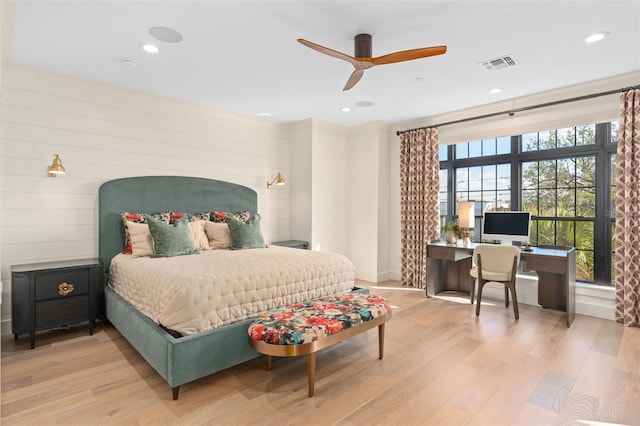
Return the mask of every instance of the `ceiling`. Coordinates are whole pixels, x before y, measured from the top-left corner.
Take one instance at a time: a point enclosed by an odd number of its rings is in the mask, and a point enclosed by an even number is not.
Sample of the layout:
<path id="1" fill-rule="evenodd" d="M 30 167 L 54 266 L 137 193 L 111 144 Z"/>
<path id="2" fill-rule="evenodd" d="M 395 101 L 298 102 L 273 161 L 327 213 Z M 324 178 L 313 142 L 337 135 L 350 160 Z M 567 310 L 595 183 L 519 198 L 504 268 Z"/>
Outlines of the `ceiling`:
<path id="1" fill-rule="evenodd" d="M 13 62 L 203 104 L 249 115 L 272 114 L 266 119 L 287 122 L 313 117 L 349 127 L 376 121 L 395 123 L 431 116 L 640 70 L 640 1 L 326 1 L 90 1 L 14 1 L 10 56 Z M 443 55 L 367 69 L 361 81 L 350 91 L 341 91 L 353 69 L 349 63 L 311 50 L 295 41 L 300 37 L 350 55 L 354 54 L 353 37 L 361 32 L 373 35 L 373 56 L 420 47 L 446 45 L 449 51 Z M 177 30 L 184 39 L 177 44 L 154 40 L 148 30 L 156 25 Z M 506 55 L 514 55 L 517 66 L 490 72 L 478 63 Z M 598 31 L 608 31 L 611 35 L 598 43 L 586 44 L 583 37 Z M 161 50 L 156 54 L 145 53 L 139 45 L 153 41 Z M 497 95 L 488 93 L 494 86 L 505 89 Z M 355 106 L 360 100 L 374 103 L 368 107 Z M 124 65 L 123 60 L 135 60 L 136 68 Z M 341 112 L 342 107 L 351 107 L 351 112 Z"/>

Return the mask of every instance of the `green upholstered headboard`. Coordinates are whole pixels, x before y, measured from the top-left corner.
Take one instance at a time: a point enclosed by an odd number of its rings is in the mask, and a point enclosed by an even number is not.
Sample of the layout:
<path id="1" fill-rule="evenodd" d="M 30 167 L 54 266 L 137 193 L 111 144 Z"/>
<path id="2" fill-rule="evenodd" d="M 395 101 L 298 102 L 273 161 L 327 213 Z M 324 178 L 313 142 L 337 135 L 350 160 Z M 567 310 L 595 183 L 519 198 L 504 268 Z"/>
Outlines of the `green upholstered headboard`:
<path id="1" fill-rule="evenodd" d="M 175 211 L 194 213 L 212 211 L 236 212 L 247 210 L 253 215 L 257 212 L 257 195 L 255 191 L 245 186 L 212 179 L 174 176 L 144 176 L 118 179 L 106 182 L 99 187 L 99 257 L 104 262 L 105 272 L 109 272 L 110 260 L 124 249 L 124 234 L 121 211 L 136 213 L 153 213 Z"/>

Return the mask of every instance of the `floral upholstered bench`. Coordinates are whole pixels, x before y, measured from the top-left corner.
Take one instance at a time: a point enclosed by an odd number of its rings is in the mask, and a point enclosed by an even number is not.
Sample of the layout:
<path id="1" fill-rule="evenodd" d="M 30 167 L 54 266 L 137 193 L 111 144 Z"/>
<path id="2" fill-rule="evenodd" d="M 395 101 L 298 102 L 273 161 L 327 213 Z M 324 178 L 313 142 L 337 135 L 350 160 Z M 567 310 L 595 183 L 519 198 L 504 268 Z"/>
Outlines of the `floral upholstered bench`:
<path id="1" fill-rule="evenodd" d="M 314 395 L 316 352 L 343 340 L 378 326 L 379 350 L 379 359 L 383 359 L 385 323 L 391 318 L 391 306 L 387 300 L 373 295 L 348 293 L 328 296 L 323 298 L 292 305 L 265 313 L 248 327 L 249 345 L 258 352 L 266 356 L 267 369 L 271 370 L 272 356 L 279 356 L 283 357 L 307 355 L 308 387 L 310 397 Z"/>

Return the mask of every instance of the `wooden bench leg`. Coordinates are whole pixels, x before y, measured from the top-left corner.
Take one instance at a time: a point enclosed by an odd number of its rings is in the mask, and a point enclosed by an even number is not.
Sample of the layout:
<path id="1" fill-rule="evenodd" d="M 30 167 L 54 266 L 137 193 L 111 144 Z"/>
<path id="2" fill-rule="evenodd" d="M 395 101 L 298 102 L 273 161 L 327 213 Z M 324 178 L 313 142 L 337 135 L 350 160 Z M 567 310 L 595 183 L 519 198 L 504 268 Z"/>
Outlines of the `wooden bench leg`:
<path id="1" fill-rule="evenodd" d="M 266 355 L 266 370 L 271 370 L 272 368 L 272 356 L 270 355 Z"/>
<path id="2" fill-rule="evenodd" d="M 308 370 L 308 391 L 309 397 L 315 396 L 314 395 L 315 369 L 316 369 L 316 353 L 315 352 L 307 354 L 308 360 L 307 359 L 308 366 L 307 364 Z"/>
<path id="3" fill-rule="evenodd" d="M 379 325 L 378 329 L 379 345 L 379 359 L 383 359 L 384 351 L 384 339 L 385 327 L 385 323 Z"/>

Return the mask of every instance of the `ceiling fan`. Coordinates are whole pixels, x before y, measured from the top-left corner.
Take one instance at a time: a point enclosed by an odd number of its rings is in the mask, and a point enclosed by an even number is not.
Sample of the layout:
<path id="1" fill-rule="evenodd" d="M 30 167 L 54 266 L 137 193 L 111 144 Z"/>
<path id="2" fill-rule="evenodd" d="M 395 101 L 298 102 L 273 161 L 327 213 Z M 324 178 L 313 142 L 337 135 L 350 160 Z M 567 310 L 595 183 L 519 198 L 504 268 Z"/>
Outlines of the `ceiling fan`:
<path id="1" fill-rule="evenodd" d="M 321 53 L 344 60 L 352 64 L 355 69 L 344 86 L 343 91 L 349 90 L 362 78 L 364 71 L 377 65 L 396 63 L 438 55 L 446 53 L 447 46 L 437 46 L 413 49 L 400 51 L 377 57 L 372 57 L 372 36 L 369 34 L 357 34 L 354 39 L 355 53 L 354 57 L 345 54 L 314 43 L 304 39 L 298 39 L 297 41 L 304 45 Z"/>

